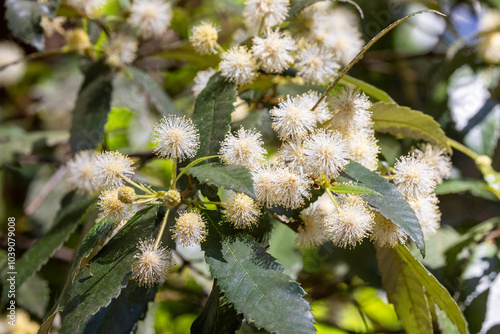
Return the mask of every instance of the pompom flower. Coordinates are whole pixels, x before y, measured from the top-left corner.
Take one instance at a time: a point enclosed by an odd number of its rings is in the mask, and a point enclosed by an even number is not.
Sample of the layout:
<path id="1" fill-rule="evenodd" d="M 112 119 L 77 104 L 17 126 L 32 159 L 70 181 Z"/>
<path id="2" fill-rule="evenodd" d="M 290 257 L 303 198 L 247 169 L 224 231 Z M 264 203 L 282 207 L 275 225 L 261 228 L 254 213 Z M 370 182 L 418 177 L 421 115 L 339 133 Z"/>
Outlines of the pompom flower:
<path id="1" fill-rule="evenodd" d="M 296 173 L 303 173 L 305 168 L 304 166 L 305 160 L 304 155 L 304 151 L 302 147 L 302 143 L 299 141 L 289 141 L 284 143 L 278 152 L 278 161 L 282 164 L 286 166 L 292 171 Z"/>
<path id="2" fill-rule="evenodd" d="M 358 130 L 362 128 L 370 127 L 371 123 L 371 103 L 366 95 L 360 91 L 350 88 L 340 89 L 337 95 L 330 100 L 330 105 L 336 112 L 330 123 L 333 128 L 343 133 L 356 135 Z"/>
<path id="3" fill-rule="evenodd" d="M 374 216 L 369 207 L 358 195 L 348 195 L 340 199 L 340 207 L 327 219 L 326 224 L 329 236 L 335 245 L 339 247 L 345 248 L 349 247 L 352 248 L 362 241 L 362 239 L 368 235 L 372 228 Z"/>
<path id="4" fill-rule="evenodd" d="M 156 123 L 153 129 L 151 142 L 157 145 L 154 152 L 160 157 L 169 159 L 171 158 L 175 158 L 181 161 L 187 158 L 191 158 L 196 154 L 199 147 L 199 133 L 191 119 L 184 117 L 170 116 L 164 116 L 160 121 Z"/>
<path id="5" fill-rule="evenodd" d="M 275 167 L 268 165 L 263 165 L 251 171 L 252 175 L 254 190 L 257 198 L 260 202 L 265 203 L 270 207 L 277 205 L 278 201 L 277 187 L 276 187 L 279 176 L 277 169 Z"/>
<path id="6" fill-rule="evenodd" d="M 438 205 L 439 201 L 436 195 L 433 193 L 427 196 L 412 199 L 408 202 L 414 211 L 421 226 L 424 237 L 426 239 L 433 235 L 440 227 L 441 213 Z"/>
<path id="7" fill-rule="evenodd" d="M 67 48 L 80 54 L 83 54 L 84 52 L 92 47 L 92 45 L 87 34 L 83 29 L 77 28 L 78 29 L 68 30 L 65 35 L 67 44 Z"/>
<path id="8" fill-rule="evenodd" d="M 102 212 L 102 217 L 114 222 L 117 223 L 121 222 L 123 220 L 128 220 L 133 216 L 135 212 L 132 206 L 125 203 L 120 200 L 118 194 L 118 189 L 113 189 L 111 190 L 106 190 L 101 193 L 99 197 L 98 207 Z"/>
<path id="9" fill-rule="evenodd" d="M 394 182 L 396 185 L 398 190 L 408 199 L 415 199 L 427 196 L 431 193 L 436 185 L 436 174 L 429 163 L 413 153 L 411 153 L 397 161 L 394 167 Z"/>
<path id="10" fill-rule="evenodd" d="M 238 87 L 246 84 L 250 84 L 256 76 L 258 67 L 255 59 L 245 46 L 235 46 L 222 55 L 222 61 L 218 64 L 222 75 L 230 81 L 235 83 Z"/>
<path id="11" fill-rule="evenodd" d="M 261 134 L 253 129 L 246 131 L 242 126 L 235 135 L 228 133 L 223 141 L 219 152 L 222 156 L 221 158 L 226 164 L 235 165 L 242 165 L 248 167 L 249 169 L 253 169 L 262 164 L 265 160 L 265 156 L 267 152 L 263 147 L 263 142 L 261 139 Z"/>
<path id="12" fill-rule="evenodd" d="M 108 46 L 105 51 L 108 56 L 107 58 L 107 62 L 110 66 L 117 67 L 122 67 L 131 64 L 135 60 L 136 56 L 136 52 L 138 47 L 137 42 L 134 38 L 123 34 L 119 34 L 112 37 L 110 42 Z"/>
<path id="13" fill-rule="evenodd" d="M 286 208 L 295 209 L 304 204 L 304 199 L 310 197 L 309 189 L 311 182 L 302 174 L 298 174 L 293 172 L 287 168 L 277 168 L 277 179 L 275 179 L 276 195 L 277 197 L 276 202 Z"/>
<path id="14" fill-rule="evenodd" d="M 92 192 L 98 190 L 95 186 L 92 181 L 92 172 L 93 160 L 96 154 L 96 152 L 92 150 L 84 150 L 86 151 L 81 151 L 76 154 L 75 157 L 67 162 L 66 177 L 67 181 L 71 188 L 75 188 L 83 192 Z"/>
<path id="15" fill-rule="evenodd" d="M 301 99 L 293 97 L 287 96 L 286 100 L 280 100 L 278 106 L 269 111 L 271 117 L 273 129 L 278 132 L 280 139 L 301 139 L 307 136 L 316 126 L 316 115 L 309 109 L 301 103 Z"/>
<path id="16" fill-rule="evenodd" d="M 287 18 L 289 7 L 289 0 L 246 0 L 243 15 L 245 17 L 248 27 L 260 27 L 261 25 L 266 28 L 281 24 Z"/>
<path id="17" fill-rule="evenodd" d="M 344 138 L 337 132 L 322 130 L 318 130 L 305 140 L 303 144 L 305 161 L 305 165 L 308 172 L 317 177 L 324 175 L 328 178 L 333 178 L 337 177 L 343 168 L 348 162 L 347 158 L 349 157 L 348 144 Z"/>
<path id="18" fill-rule="evenodd" d="M 321 124 L 332 118 L 332 114 L 329 109 L 327 104 L 324 100 L 312 111 L 315 116 L 317 124 Z M 312 110 L 312 109 L 316 104 L 320 98 L 320 94 L 314 91 L 310 91 L 299 96 L 299 102 L 302 107 L 306 109 Z"/>
<path id="19" fill-rule="evenodd" d="M 325 222 L 327 218 L 334 210 L 333 204 L 328 197 L 326 202 L 320 199 L 301 212 L 300 217 L 302 220 L 302 225 L 298 228 L 296 241 L 299 247 L 310 249 L 322 245 L 328 238 Z M 323 209 L 323 208 L 328 202 L 331 206 L 328 211 Z"/>
<path id="20" fill-rule="evenodd" d="M 196 97 L 201 93 L 208 83 L 210 79 L 215 72 L 216 71 L 212 68 L 208 68 L 208 69 L 201 71 L 199 71 L 196 75 L 194 79 L 194 84 L 192 88 L 193 95 Z"/>
<path id="21" fill-rule="evenodd" d="M 415 154 L 423 160 L 430 164 L 433 169 L 435 173 L 435 181 L 439 184 L 443 182 L 443 179 L 446 179 L 450 176 L 452 167 L 451 160 L 449 156 L 444 149 L 440 149 L 429 144 L 423 144 L 418 149 L 414 150 Z"/>
<path id="22" fill-rule="evenodd" d="M 254 37 L 253 39 L 252 54 L 256 57 L 261 68 L 268 73 L 280 73 L 287 69 L 294 60 L 293 56 L 290 53 L 295 51 L 296 47 L 295 42 L 288 33 L 276 31 L 268 31 L 266 38 Z"/>
<path id="23" fill-rule="evenodd" d="M 380 151 L 380 149 L 377 143 L 373 130 L 362 129 L 356 133 L 352 133 L 347 139 L 348 145 L 349 143 L 350 158 L 354 161 L 359 163 L 372 171 L 376 170 L 378 166 L 378 161 L 377 157 Z"/>
<path id="24" fill-rule="evenodd" d="M 172 257 L 169 250 L 160 246 L 155 249 L 154 244 L 155 244 L 154 240 L 140 240 L 138 247 L 140 253 L 134 256 L 137 260 L 132 266 L 132 279 L 136 281 L 139 286 L 144 286 L 149 288 L 156 284 L 162 283 L 165 279 L 173 263 Z"/>
<path id="25" fill-rule="evenodd" d="M 17 83 L 21 80 L 25 73 L 26 69 L 26 65 L 24 61 L 19 61 L 24 57 L 24 53 L 23 49 L 16 44 L 11 42 L 0 42 L 0 67 L 9 64 L 16 62 L 16 63 L 8 66 L 1 70 L 0 71 L 0 87 L 5 86 L 12 85 Z"/>
<path id="26" fill-rule="evenodd" d="M 193 212 L 181 212 L 176 220 L 176 223 L 173 229 L 173 235 L 175 242 L 184 246 L 192 246 L 199 245 L 205 240 L 207 232 L 204 219 L 199 213 Z"/>
<path id="27" fill-rule="evenodd" d="M 348 65 L 362 49 L 364 45 L 364 42 L 358 29 L 354 26 L 340 29 L 332 29 L 327 26 L 329 25 L 323 25 L 324 33 L 323 45 L 328 48 L 334 51 L 340 63 L 344 66 Z"/>
<path id="28" fill-rule="evenodd" d="M 376 214 L 375 219 L 375 223 L 373 227 L 372 233 L 370 238 L 376 246 L 380 247 L 389 248 L 393 248 L 397 246 L 406 242 L 407 236 L 401 227 L 397 226 L 390 220 L 386 218 L 380 214 Z"/>
<path id="29" fill-rule="evenodd" d="M 132 160 L 126 156 L 118 152 L 112 152 L 104 151 L 97 154 L 92 162 L 92 167 L 91 171 L 93 184 L 98 188 L 113 187 L 121 187 L 124 183 L 123 177 L 129 177 L 133 175 L 134 169 L 132 166 Z"/>
<path id="30" fill-rule="evenodd" d="M 162 0 L 134 0 L 133 4 L 130 9 L 130 16 L 128 19 L 128 23 L 135 27 L 138 27 L 138 33 L 140 37 L 147 39 L 160 36 L 169 26 L 172 18 L 172 11 L 171 4 Z"/>
<path id="31" fill-rule="evenodd" d="M 223 205 L 224 208 L 223 213 L 227 221 L 233 224 L 235 228 L 242 229 L 246 228 L 250 228 L 256 225 L 258 221 L 260 214 L 260 209 L 258 204 L 250 197 L 245 194 L 241 193 L 231 193 L 229 196 L 225 205 Z"/>
<path id="32" fill-rule="evenodd" d="M 299 71 L 299 76 L 303 78 L 307 83 L 314 84 L 325 84 L 332 80 L 336 74 L 339 68 L 335 55 L 327 49 L 316 45 L 304 45 L 299 51 L 296 60 L 296 66 Z"/>
<path id="33" fill-rule="evenodd" d="M 218 30 L 215 26 L 210 23 L 201 22 L 200 24 L 192 28 L 192 32 L 190 38 L 191 43 L 196 51 L 202 55 L 209 54 L 214 54 L 218 51 L 216 49 L 218 45 L 217 41 L 218 37 Z"/>

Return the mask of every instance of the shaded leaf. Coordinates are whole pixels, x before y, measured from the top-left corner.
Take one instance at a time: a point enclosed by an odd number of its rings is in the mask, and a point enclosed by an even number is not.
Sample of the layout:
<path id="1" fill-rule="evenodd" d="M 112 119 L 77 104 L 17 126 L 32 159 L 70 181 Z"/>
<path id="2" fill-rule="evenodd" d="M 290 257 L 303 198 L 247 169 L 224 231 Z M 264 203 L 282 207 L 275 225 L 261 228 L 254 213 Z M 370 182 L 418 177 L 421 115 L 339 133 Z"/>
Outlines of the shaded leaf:
<path id="1" fill-rule="evenodd" d="M 425 255 L 425 245 L 420 225 L 416 216 L 413 210 L 393 184 L 390 183 L 385 179 L 376 173 L 371 171 L 358 163 L 351 161 L 342 172 L 354 180 L 357 184 L 375 190 L 383 196 L 371 195 L 360 195 L 364 200 L 371 205 L 385 217 L 389 219 L 395 224 L 403 229 L 406 234 L 414 241 L 421 252 Z M 341 178 L 337 181 L 345 182 L 349 181 L 349 178 Z"/>
<path id="2" fill-rule="evenodd" d="M 431 317 L 424 289 L 406 262 L 402 260 L 395 249 L 376 247 L 376 253 L 378 261 L 378 267 L 382 277 L 382 284 L 387 293 L 388 299 L 395 307 L 396 312 L 402 322 L 407 333 L 433 333 Z"/>
<path id="3" fill-rule="evenodd" d="M 196 100 L 194 112 L 192 118 L 200 134 L 200 147 L 195 158 L 219 154 L 220 142 L 224 140 L 226 133 L 230 131 L 231 118 L 231 114 L 235 109 L 233 104 L 236 102 L 236 88 L 234 84 L 226 81 L 218 72 L 211 77 L 206 87 L 199 95 Z"/>
<path id="4" fill-rule="evenodd" d="M 150 96 L 151 100 L 158 111 L 165 115 L 173 114 L 174 115 L 179 115 L 181 114 L 174 104 L 171 98 L 159 84 L 146 72 L 140 69 L 133 67 L 129 67 L 128 71 L 132 76 L 134 80 L 144 91 L 144 92 Z"/>
<path id="5" fill-rule="evenodd" d="M 219 333 L 233 333 L 241 326 L 241 319 L 238 315 L 232 304 L 228 302 L 226 297 L 221 293 L 216 281 L 214 281 L 212 289 L 207 301 L 200 313 L 191 326 L 191 333 L 200 333 L 204 334 Z"/>
<path id="6" fill-rule="evenodd" d="M 131 266 L 134 261 L 134 256 L 137 252 L 137 244 L 139 240 L 149 238 L 152 234 L 155 224 L 158 207 L 152 206 L 139 211 L 111 240 L 90 263 L 93 276 L 90 276 L 89 271 L 82 270 L 76 278 L 74 285 L 69 289 L 64 306 L 63 321 L 60 333 L 76 333 L 82 324 L 86 323 L 87 319 L 98 312 L 100 308 L 108 306 L 113 299 L 118 297 L 122 289 L 127 285 L 131 272 Z"/>
<path id="7" fill-rule="evenodd" d="M 80 332 L 86 334 L 130 333 L 132 333 L 135 327 L 137 322 L 145 317 L 148 307 L 148 302 L 152 301 L 156 293 L 156 288 L 139 287 L 134 281 L 129 281 L 126 287 L 122 289 L 118 297 L 111 302 L 107 307 L 101 309 L 93 316 L 89 319 L 83 331 L 81 327 Z"/>
<path id="8" fill-rule="evenodd" d="M 102 140 L 104 136 L 104 129 L 107 122 L 108 114 L 110 110 L 112 87 L 111 81 L 112 77 L 112 69 L 101 61 L 92 65 L 85 73 L 85 79 L 80 89 L 73 113 L 73 118 L 70 133 L 70 143 L 73 155 L 82 150 L 95 149 Z"/>
<path id="9" fill-rule="evenodd" d="M 41 278 L 37 275 L 34 275 L 27 279 L 24 283 L 19 289 L 16 297 L 19 304 L 22 308 L 35 315 L 40 318 L 44 317 L 50 298 L 50 294 L 49 283 L 45 280 Z"/>
<path id="10" fill-rule="evenodd" d="M 383 196 L 380 193 L 372 189 L 365 187 L 357 185 L 347 183 L 343 183 L 330 187 L 331 190 L 337 193 L 359 194 L 363 194 L 374 195 Z"/>
<path id="11" fill-rule="evenodd" d="M 23 255 L 16 263 L 16 269 L 17 273 L 16 280 L 16 284 L 20 287 L 26 280 L 40 269 L 48 260 L 63 244 L 80 223 L 86 220 L 86 214 L 91 206 L 96 202 L 96 197 L 84 199 L 74 193 L 70 193 L 62 200 L 61 209 L 56 217 L 56 221 L 50 231 L 46 234 L 35 244 L 28 250 Z M 7 290 L 4 289 L 2 297 L 4 303 L 7 299 Z"/>
<path id="12" fill-rule="evenodd" d="M 249 169 L 243 166 L 227 165 L 215 162 L 202 165 L 194 166 L 189 169 L 187 173 L 197 178 L 201 182 L 231 190 L 244 193 L 251 197 L 255 198 L 253 186 L 253 182 Z"/>
<path id="13" fill-rule="evenodd" d="M 226 295 L 229 301 L 233 303 L 237 311 L 244 314 L 245 319 L 253 321 L 258 328 L 263 328 L 270 332 L 283 333 L 315 333 L 314 321 L 309 304 L 302 298 L 305 293 L 300 286 L 284 273 L 283 267 L 276 262 L 274 258 L 265 252 L 264 248 L 245 233 L 235 231 L 226 224 L 221 224 L 221 215 L 214 211 L 205 211 L 208 221 L 208 238 L 202 245 L 207 262 L 211 269 L 212 276 L 218 280 L 219 287 Z"/>
<path id="14" fill-rule="evenodd" d="M 388 93 L 368 83 L 353 77 L 346 75 L 340 80 L 340 83 L 345 84 L 347 83 L 355 86 L 361 90 L 366 94 L 380 101 L 390 103 L 395 103 L 395 101 L 390 97 Z"/>
<path id="15" fill-rule="evenodd" d="M 467 180 L 456 179 L 452 180 L 445 180 L 442 184 L 438 184 L 435 189 L 435 193 L 438 195 L 452 194 L 457 193 L 468 191 L 473 195 L 479 197 L 491 200 L 497 200 L 495 194 L 490 191 L 488 185 L 484 181 L 478 180 Z"/>
<path id="16" fill-rule="evenodd" d="M 379 132 L 389 133 L 396 136 L 400 135 L 405 137 L 429 141 L 445 149 L 450 153 L 452 152 L 445 134 L 438 123 L 430 116 L 419 111 L 413 110 L 407 107 L 400 106 L 394 103 L 378 102 L 372 105 L 371 111 L 373 112 L 372 118 L 374 122 L 374 129 Z"/>
<path id="17" fill-rule="evenodd" d="M 437 280 L 411 253 L 405 246 L 401 245 L 392 250 L 396 251 L 399 257 L 409 268 L 420 284 L 424 287 L 426 292 L 438 306 L 441 310 L 445 312 L 448 317 L 457 327 L 461 334 L 466 334 L 467 330 L 465 320 L 460 311 L 459 307 L 449 293 Z"/>
<path id="18" fill-rule="evenodd" d="M 60 0 L 50 0 L 43 2 L 27 0 L 6 0 L 5 3 L 6 10 L 5 17 L 8 23 L 8 26 L 14 36 L 27 44 L 31 45 L 40 51 L 44 50 L 45 46 L 45 41 L 42 27 L 40 25 L 40 21 L 42 16 L 53 18 L 59 5 Z"/>

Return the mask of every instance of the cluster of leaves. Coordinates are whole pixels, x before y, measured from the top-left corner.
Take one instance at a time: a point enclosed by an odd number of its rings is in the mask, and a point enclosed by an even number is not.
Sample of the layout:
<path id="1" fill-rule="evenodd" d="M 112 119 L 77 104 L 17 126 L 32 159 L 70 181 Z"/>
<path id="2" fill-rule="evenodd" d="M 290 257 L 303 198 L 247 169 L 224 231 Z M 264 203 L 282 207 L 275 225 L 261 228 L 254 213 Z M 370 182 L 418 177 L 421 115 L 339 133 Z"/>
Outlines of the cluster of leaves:
<path id="1" fill-rule="evenodd" d="M 377 193 L 365 192 L 362 196 L 371 206 L 403 229 L 419 250 L 413 251 L 402 245 L 392 249 L 376 248 L 374 253 L 371 245 L 364 245 L 359 252 L 369 247 L 371 254 L 361 263 L 370 267 L 376 257 L 383 287 L 406 331 L 413 333 L 429 333 L 433 328 L 466 334 L 467 326 L 457 303 L 463 307 L 472 332 L 479 332 L 484 321 L 494 321 L 494 306 L 487 308 L 488 293 L 492 296 L 498 293 L 494 287 L 483 289 L 477 283 L 484 277 L 499 281 L 494 275 L 498 270 L 498 248 L 495 242 L 499 224 L 498 219 L 489 220 L 460 235 L 452 229 L 444 229 L 425 245 L 417 219 L 408 204 L 392 185 L 383 178 L 354 162 L 350 162 L 341 178 Z M 217 210 L 207 210 L 202 213 L 207 218 L 208 236 L 202 247 L 214 283 L 205 305 L 191 327 L 193 333 L 252 332 L 259 329 L 280 333 L 315 333 L 315 320 L 320 323 L 329 317 L 311 313 L 317 306 L 314 291 L 307 282 L 307 274 L 311 277 L 320 273 L 322 269 L 308 270 L 305 265 L 296 282 L 292 266 L 316 255 L 306 253 L 300 261 L 293 252 L 284 251 L 290 246 L 289 228 L 276 221 L 284 217 L 295 219 L 298 212 L 268 212 L 260 219 L 259 228 L 250 233 L 232 230 Z M 38 315 L 45 318 L 39 332 L 46 334 L 58 312 L 62 314 L 61 333 L 129 332 L 144 324 L 137 324 L 151 307 L 157 288 L 141 288 L 129 282 L 137 242 L 152 235 L 165 213 L 162 208 L 151 206 L 137 213 L 110 241 L 103 245 L 113 225 L 102 219 L 82 236 L 66 278 L 50 312 L 39 311 Z M 99 147 L 102 141 L 110 143 L 109 132 L 115 73 L 104 63 L 98 62 L 83 70 L 85 77 L 76 101 L 69 141 L 72 152 Z M 80 226 L 95 221 L 95 198 L 83 198 L 73 192 L 66 195 L 51 227 L 38 242 L 26 251 L 17 262 L 17 284 L 35 289 L 40 283 L 34 275 Z M 400 137 L 429 141 L 450 151 L 450 141 L 438 123 L 431 117 L 419 111 L 400 106 L 384 91 L 352 77 L 344 77 L 340 84 L 353 84 L 377 101 L 372 108 L 375 131 Z M 217 154 L 220 143 L 231 128 L 231 117 L 236 99 L 236 87 L 215 74 L 197 99 L 192 118 L 200 132 L 201 145 L 197 158 Z M 254 197 L 251 176 L 246 168 L 215 163 L 206 163 L 189 169 L 185 184 L 193 184 L 208 198 L 218 199 L 219 188 L 241 192 Z M 44 4 L 7 1 L 9 27 L 17 37 L 39 49 L 43 47 L 43 36 L 37 23 L 41 15 L 53 15 L 57 4 L 56 0 Z M 147 93 L 156 109 L 163 114 L 180 114 L 165 91 L 149 74 L 137 67 L 129 67 L 127 71 L 133 81 Z M 440 190 L 442 194 L 480 188 L 476 183 L 469 185 L 461 180 L 444 184 Z M 366 323 L 367 319 L 374 330 L 388 328 L 359 301 L 355 301 Z M 497 173 L 487 164 L 482 170 L 488 183 L 478 181 L 490 195 L 499 181 L 486 177 Z M 334 254 L 347 259 L 350 255 L 327 245 L 321 248 L 330 254 L 319 268 L 328 266 Z M 263 94 L 267 86 L 263 79 L 243 94 L 247 96 Z M 364 285 L 348 280 L 349 288 L 356 289 Z M 351 276 L 367 277 L 365 272 L 353 270 Z M 244 121 L 257 125 L 262 120 L 249 118 Z M 2 304 L 8 300 L 5 287 L 2 291 Z M 382 154 L 389 154 L 392 145 L 385 145 Z M 12 13 L 29 13 L 29 20 Z M 459 297 L 451 296 L 448 291 L 460 291 Z M 17 6 L 25 5 L 27 11 L 16 11 Z M 168 226 L 173 226 L 175 217 L 169 217 Z M 303 288 L 312 292 L 309 300 Z M 346 283 L 340 279 L 335 288 Z M 443 246 L 439 238 L 448 239 Z M 6 276 L 6 270 L 2 274 L 2 285 Z M 424 259 L 420 258 L 419 252 L 428 256 Z M 319 278 L 322 286 L 326 276 Z M 446 283 L 446 289 L 436 278 Z M 396 321 L 395 330 L 401 329 Z M 458 277 L 450 282 L 449 277 Z"/>

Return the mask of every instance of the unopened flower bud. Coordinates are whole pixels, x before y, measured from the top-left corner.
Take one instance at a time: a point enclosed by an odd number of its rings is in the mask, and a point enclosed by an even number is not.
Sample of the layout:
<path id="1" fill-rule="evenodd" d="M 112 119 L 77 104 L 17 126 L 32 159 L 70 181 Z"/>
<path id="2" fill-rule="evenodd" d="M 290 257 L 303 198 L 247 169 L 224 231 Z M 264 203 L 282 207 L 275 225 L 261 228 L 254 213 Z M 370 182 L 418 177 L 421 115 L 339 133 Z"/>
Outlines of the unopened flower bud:
<path id="1" fill-rule="evenodd" d="M 168 206 L 170 207 L 174 207 L 180 204 L 181 200 L 181 196 L 179 192 L 175 190 L 168 190 L 170 191 L 166 192 L 163 198 L 163 203 Z"/>
<path id="2" fill-rule="evenodd" d="M 121 202 L 126 204 L 130 204 L 134 202 L 136 198 L 136 194 L 134 189 L 128 186 L 124 186 L 118 189 L 118 198 Z"/>

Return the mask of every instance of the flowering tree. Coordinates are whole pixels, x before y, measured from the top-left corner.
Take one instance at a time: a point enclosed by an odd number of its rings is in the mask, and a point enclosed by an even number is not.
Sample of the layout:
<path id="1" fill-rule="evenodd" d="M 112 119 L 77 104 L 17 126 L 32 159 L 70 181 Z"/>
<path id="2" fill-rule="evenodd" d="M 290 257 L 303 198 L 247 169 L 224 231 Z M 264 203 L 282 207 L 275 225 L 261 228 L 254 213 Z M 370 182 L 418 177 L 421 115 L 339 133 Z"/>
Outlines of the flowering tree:
<path id="1" fill-rule="evenodd" d="M 211 21 L 184 4 L 160 0 L 104 1 L 69 0 L 61 5 L 56 1 L 6 1 L 6 17 L 12 36 L 39 50 L 26 55 L 14 42 L 1 42 L 0 83 L 15 101 L 16 92 L 13 88 L 24 76 L 29 61 L 64 63 L 68 57 L 79 62 L 82 76 L 72 111 L 69 131 L 46 131 L 28 143 L 27 151 L 13 147 L 6 152 L 6 163 L 30 154 L 37 139 L 44 139 L 60 166 L 38 194 L 42 198 L 35 208 L 55 189 L 64 174 L 65 186 L 57 200 L 62 202 L 42 236 L 15 263 L 17 287 L 33 285 L 34 276 L 63 243 L 75 249 L 65 280 L 51 300 L 52 310 L 37 314 L 43 321 L 38 333 L 49 333 L 53 324 L 63 333 L 143 332 L 156 299 L 185 268 L 205 288 L 208 297 L 191 325 L 191 333 L 314 333 L 327 322 L 310 303 L 316 297 L 306 275 L 305 259 L 319 261 L 318 249 L 327 255 L 356 254 L 360 247 L 379 269 L 371 268 L 371 273 L 379 274 L 388 300 L 373 296 L 394 320 L 390 323 L 373 314 L 353 295 L 358 288 L 371 285 L 361 277 L 335 282 L 339 297 L 349 300 L 357 310 L 363 332 L 405 330 L 413 334 L 449 330 L 465 334 L 469 330 L 462 312 L 472 301 L 456 299 L 422 263 L 422 257 L 435 255 L 441 213 L 435 187 L 451 187 L 449 192 L 482 188 L 482 196 L 497 201 L 500 198 L 500 176 L 493 168 L 491 157 L 479 155 L 447 136 L 436 119 L 422 112 L 398 105 L 388 93 L 348 74 L 372 46 L 391 30 L 417 14 L 420 16 L 444 15 L 429 8 L 404 16 L 383 28 L 366 43 L 361 32 L 363 12 L 355 2 L 248 0 L 237 11 L 239 17 L 220 22 Z M 485 181 L 464 190 L 463 181 L 454 188 L 444 181 L 452 175 L 451 153 L 456 149 L 474 160 Z M 481 239 L 498 226 L 498 219 L 466 233 L 446 250 L 450 266 L 478 235 Z M 499 62 L 492 50 L 490 34 L 483 34 L 479 52 L 490 63 Z M 175 91 L 176 80 L 185 88 L 186 72 L 192 91 L 176 91 L 173 100 L 158 80 L 158 74 L 166 74 L 165 84 Z M 205 265 L 194 266 L 193 253 L 203 252 Z M 131 114 L 136 113 L 138 129 L 129 132 Z M 52 40 L 62 39 L 62 46 L 46 50 Z M 57 124 L 56 114 L 44 116 L 50 124 Z M 9 290 L 3 287 L 2 302 L 9 302 Z M 67 241 L 76 229 L 80 240 Z M 185 23 L 195 17 L 189 35 Z M 48 108 L 41 103 L 35 104 L 35 112 Z M 44 85 L 30 84 L 33 94 Z M 486 319 L 479 329 L 489 330 Z M 329 281 L 326 273 L 319 281 Z"/>

